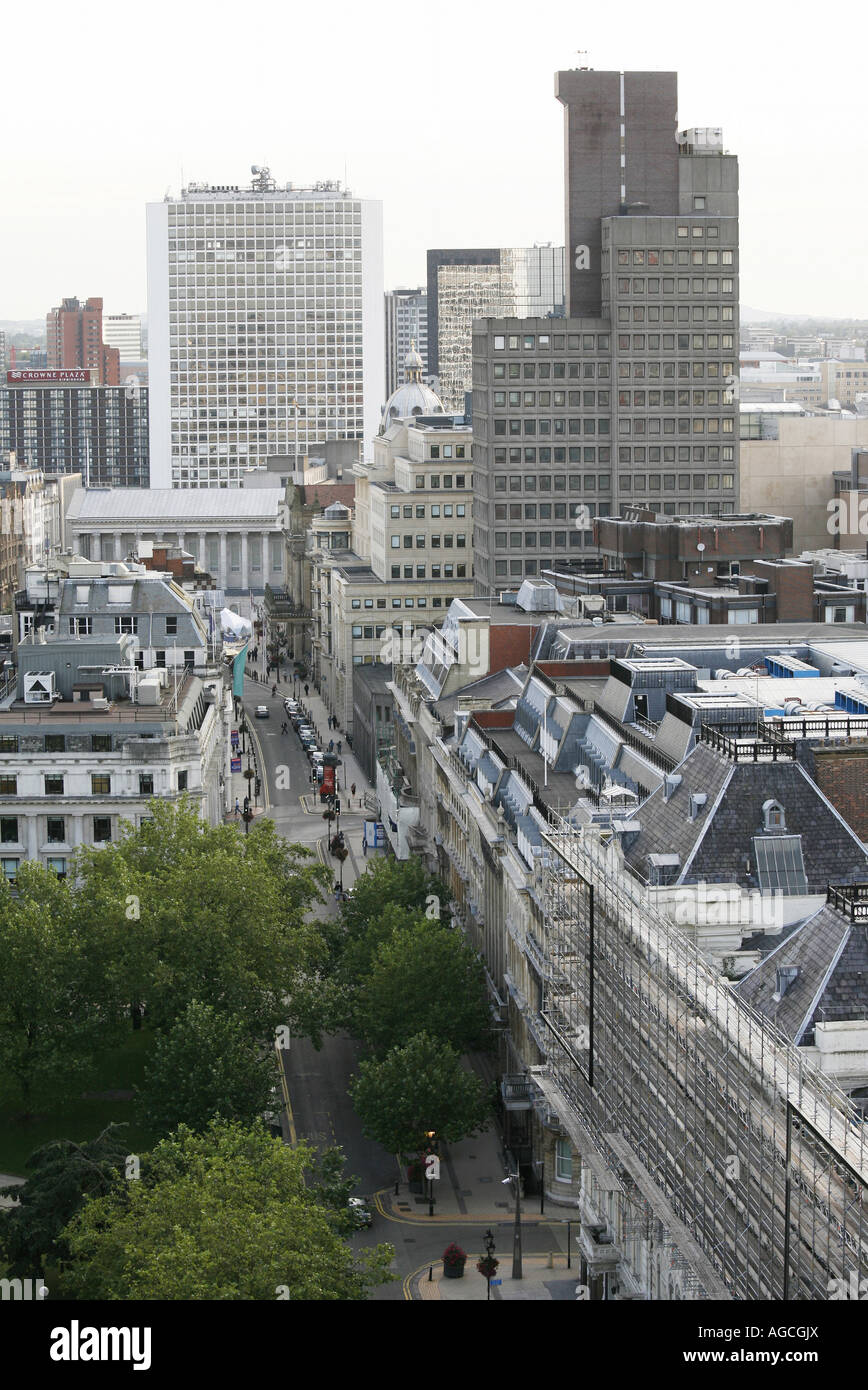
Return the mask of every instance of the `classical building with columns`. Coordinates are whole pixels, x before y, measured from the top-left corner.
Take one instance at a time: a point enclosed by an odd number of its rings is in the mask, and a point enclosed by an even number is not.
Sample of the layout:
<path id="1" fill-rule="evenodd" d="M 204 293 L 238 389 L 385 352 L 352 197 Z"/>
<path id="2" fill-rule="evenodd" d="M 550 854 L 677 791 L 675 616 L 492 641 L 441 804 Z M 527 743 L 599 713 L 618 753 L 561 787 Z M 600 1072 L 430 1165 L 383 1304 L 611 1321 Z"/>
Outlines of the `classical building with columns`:
<path id="1" fill-rule="evenodd" d="M 178 489 L 77 489 L 70 504 L 66 528 L 73 550 L 92 560 L 121 561 L 137 552 L 141 541 L 179 547 L 192 555 L 200 568 L 213 575 L 215 586 L 229 594 L 264 594 L 266 585 L 282 590 L 286 582 L 286 545 L 284 533 L 284 489 L 258 487 L 250 488 Z"/>

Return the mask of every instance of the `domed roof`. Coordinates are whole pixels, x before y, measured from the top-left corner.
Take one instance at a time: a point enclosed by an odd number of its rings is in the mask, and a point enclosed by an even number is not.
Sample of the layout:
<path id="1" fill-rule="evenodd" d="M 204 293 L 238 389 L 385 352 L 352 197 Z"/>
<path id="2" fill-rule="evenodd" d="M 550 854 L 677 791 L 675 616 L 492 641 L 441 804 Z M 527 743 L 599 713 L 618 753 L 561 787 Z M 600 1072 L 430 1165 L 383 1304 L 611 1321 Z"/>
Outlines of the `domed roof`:
<path id="1" fill-rule="evenodd" d="M 443 404 L 436 392 L 422 382 L 423 360 L 413 344 L 405 359 L 405 382 L 394 390 L 383 408 L 380 430 L 381 435 L 395 419 L 445 413 Z"/>

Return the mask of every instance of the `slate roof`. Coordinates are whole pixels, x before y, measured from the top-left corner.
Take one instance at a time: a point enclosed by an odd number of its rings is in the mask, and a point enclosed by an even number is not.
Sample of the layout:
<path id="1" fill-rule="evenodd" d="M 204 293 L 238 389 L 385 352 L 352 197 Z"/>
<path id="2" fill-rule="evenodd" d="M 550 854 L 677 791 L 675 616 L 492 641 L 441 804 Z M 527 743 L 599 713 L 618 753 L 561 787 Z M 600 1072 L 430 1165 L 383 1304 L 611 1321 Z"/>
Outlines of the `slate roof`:
<path id="1" fill-rule="evenodd" d="M 830 883 L 852 883 L 868 877 L 868 861 L 860 841 L 797 762 L 735 764 L 724 795 L 701 841 L 689 870 L 688 881 L 737 882 L 749 888 L 759 887 L 752 840 L 763 832 L 763 803 L 770 798 L 780 803 L 784 809 L 787 835 L 802 835 L 802 850 L 809 892 L 824 892 Z M 746 874 L 746 861 L 750 860 L 751 872 Z M 679 770 L 687 766 L 689 757 Z"/>
<path id="2" fill-rule="evenodd" d="M 683 780 L 666 801 L 663 786 L 643 804 L 638 818 L 642 828 L 637 838 L 625 851 L 626 860 L 643 878 L 648 876 L 648 854 L 677 853 L 680 857 L 679 883 L 736 883 L 747 889 L 759 887 L 752 837 L 763 834 L 763 803 L 770 799 L 780 802 L 785 811 L 786 835 L 800 835 L 809 893 L 824 892 L 830 883 L 852 883 L 868 878 L 868 858 L 860 841 L 797 762 L 736 763 L 701 742 L 676 769 Z M 693 823 L 688 818 L 691 793 L 705 793 L 707 798 Z"/>
<path id="3" fill-rule="evenodd" d="M 864 925 L 851 923 L 833 907 L 826 905 L 796 929 L 751 972 L 738 983 L 735 990 L 759 1012 L 771 1020 L 795 1043 L 810 1040 L 815 1023 L 865 1019 L 868 1015 L 868 934 Z M 796 966 L 800 972 L 779 1001 L 772 998 L 777 990 L 777 969 L 786 966 Z"/>
<path id="4" fill-rule="evenodd" d="M 625 859 L 643 878 L 648 876 L 648 855 L 654 853 L 679 853 L 682 870 L 707 825 L 718 796 L 724 788 L 734 769 L 731 763 L 707 745 L 700 743 L 678 768 L 682 781 L 668 800 L 664 800 L 664 786 L 660 787 L 644 804 L 638 817 L 642 828 L 636 840 L 625 851 Z M 707 800 L 694 821 L 689 820 L 690 794 L 706 793 Z"/>

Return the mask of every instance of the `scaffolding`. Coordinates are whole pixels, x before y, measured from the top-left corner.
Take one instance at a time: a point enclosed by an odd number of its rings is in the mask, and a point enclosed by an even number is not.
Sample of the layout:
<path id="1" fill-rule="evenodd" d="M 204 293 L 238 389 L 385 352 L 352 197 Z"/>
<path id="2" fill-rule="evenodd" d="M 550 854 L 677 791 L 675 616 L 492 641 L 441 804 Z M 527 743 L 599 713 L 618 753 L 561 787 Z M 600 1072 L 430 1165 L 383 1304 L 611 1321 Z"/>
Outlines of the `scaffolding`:
<path id="1" fill-rule="evenodd" d="M 622 1217 L 624 1239 L 650 1218 L 648 1199 L 676 1218 L 668 1227 L 689 1235 L 704 1258 L 699 1262 L 718 1279 L 692 1274 L 695 1296 L 720 1296 L 717 1279 L 734 1299 L 822 1300 L 855 1297 L 868 1272 L 868 1149 L 862 1117 L 839 1088 L 713 971 L 694 945 L 655 905 L 626 869 L 617 846 L 606 847 L 551 811 L 546 862 L 539 887 L 545 937 L 541 1016 L 548 1033 L 547 1057 L 539 1080 L 551 1083 L 611 1170 L 638 1176 L 641 1195 L 630 1177 L 620 1183 L 628 1214 Z"/>

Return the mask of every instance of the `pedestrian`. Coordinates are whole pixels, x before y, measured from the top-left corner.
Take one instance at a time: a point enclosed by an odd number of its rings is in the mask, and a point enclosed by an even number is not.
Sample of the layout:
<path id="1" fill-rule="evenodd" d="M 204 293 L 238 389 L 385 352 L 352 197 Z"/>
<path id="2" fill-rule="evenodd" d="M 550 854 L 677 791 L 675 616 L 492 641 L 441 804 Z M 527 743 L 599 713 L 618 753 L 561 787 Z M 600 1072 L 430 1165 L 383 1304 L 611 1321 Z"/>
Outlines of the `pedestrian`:
<path id="1" fill-rule="evenodd" d="M 237 817 L 240 813 L 240 804 L 238 798 L 236 796 L 235 802 L 234 813 Z"/>
<path id="2" fill-rule="evenodd" d="M 272 690 L 272 697 L 275 697 L 277 693 L 277 685 L 273 683 Z"/>
<path id="3" fill-rule="evenodd" d="M 331 754 L 334 748 L 334 740 L 329 740 L 328 746 L 328 750 Z"/>
<path id="4" fill-rule="evenodd" d="M 366 838 L 363 838 L 362 848 L 363 850 L 363 856 L 366 857 L 367 853 L 368 843 Z"/>
<path id="5" fill-rule="evenodd" d="M 309 688 L 308 684 L 304 684 L 304 692 L 306 699 L 308 696 L 309 692 Z"/>
<path id="6" fill-rule="evenodd" d="M 339 757 L 342 753 L 342 741 L 339 740 L 337 744 L 337 750 Z"/>
<path id="7" fill-rule="evenodd" d="M 356 794 L 356 785 L 354 782 L 351 786 L 351 794 L 354 798 Z"/>

